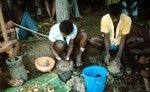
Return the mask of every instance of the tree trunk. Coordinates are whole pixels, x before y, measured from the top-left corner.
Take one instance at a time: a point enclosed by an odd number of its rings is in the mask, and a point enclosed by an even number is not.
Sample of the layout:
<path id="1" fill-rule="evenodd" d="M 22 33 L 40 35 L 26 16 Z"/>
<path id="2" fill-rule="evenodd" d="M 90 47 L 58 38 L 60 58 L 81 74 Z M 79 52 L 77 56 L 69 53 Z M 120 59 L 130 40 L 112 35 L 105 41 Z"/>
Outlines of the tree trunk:
<path id="1" fill-rule="evenodd" d="M 68 20 L 70 17 L 69 4 L 68 0 L 56 0 L 56 15 L 57 23 L 59 23 L 63 21 L 64 20 Z"/>

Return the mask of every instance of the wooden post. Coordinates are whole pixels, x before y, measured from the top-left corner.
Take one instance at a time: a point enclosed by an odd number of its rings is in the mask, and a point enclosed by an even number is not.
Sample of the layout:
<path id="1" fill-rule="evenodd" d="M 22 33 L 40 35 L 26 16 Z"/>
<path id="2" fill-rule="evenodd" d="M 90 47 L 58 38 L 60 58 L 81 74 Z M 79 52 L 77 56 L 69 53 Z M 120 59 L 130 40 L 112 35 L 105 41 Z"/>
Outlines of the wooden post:
<path id="1" fill-rule="evenodd" d="M 6 25 L 5 24 L 3 15 L 2 10 L 2 5 L 0 3 L 0 20 L 1 28 L 4 39 L 5 43 L 6 42 L 10 41 L 8 40 L 8 36 L 6 30 Z"/>
<path id="2" fill-rule="evenodd" d="M 5 23 L 2 10 L 2 6 L 0 2 L 0 23 L 3 37 L 4 38 L 4 42 L 7 43 L 9 41 L 7 32 Z M 9 52 L 8 50 L 9 58 L 11 58 L 11 60 L 15 60 L 15 57 L 13 51 L 13 47 L 12 50 L 11 48 Z"/>

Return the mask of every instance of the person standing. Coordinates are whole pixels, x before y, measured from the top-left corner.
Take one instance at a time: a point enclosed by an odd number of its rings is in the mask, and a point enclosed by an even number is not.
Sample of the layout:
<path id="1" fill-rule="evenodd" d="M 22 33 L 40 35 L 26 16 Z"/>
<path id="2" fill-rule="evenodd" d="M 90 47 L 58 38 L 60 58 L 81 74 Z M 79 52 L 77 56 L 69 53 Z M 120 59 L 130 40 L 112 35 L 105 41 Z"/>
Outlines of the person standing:
<path id="1" fill-rule="evenodd" d="M 21 28 L 16 27 L 13 22 L 14 22 L 21 25 L 22 26 L 30 29 L 37 32 L 38 31 L 39 31 L 35 21 L 31 16 L 29 12 L 28 11 L 25 6 L 25 2 L 19 0 L 15 0 L 17 1 L 13 2 L 12 7 L 13 5 L 12 10 L 13 11 L 15 18 L 15 20 L 9 19 L 7 22 L 8 25 L 7 26 L 9 25 L 9 28 L 14 28 L 16 31 L 17 37 L 18 39 L 23 40 L 29 37 L 30 36 L 30 32 Z M 34 37 L 39 38 L 39 36 L 37 34 L 33 33 Z"/>
<path id="2" fill-rule="evenodd" d="M 82 16 L 80 14 L 78 6 L 77 0 L 69 0 L 71 7 L 71 12 L 73 16 L 73 17 L 78 18 L 82 18 Z"/>
<path id="3" fill-rule="evenodd" d="M 54 0 L 44 0 L 45 6 L 47 11 L 50 18 L 50 22 L 55 23 L 54 18 L 54 16 L 56 12 L 56 1 Z"/>

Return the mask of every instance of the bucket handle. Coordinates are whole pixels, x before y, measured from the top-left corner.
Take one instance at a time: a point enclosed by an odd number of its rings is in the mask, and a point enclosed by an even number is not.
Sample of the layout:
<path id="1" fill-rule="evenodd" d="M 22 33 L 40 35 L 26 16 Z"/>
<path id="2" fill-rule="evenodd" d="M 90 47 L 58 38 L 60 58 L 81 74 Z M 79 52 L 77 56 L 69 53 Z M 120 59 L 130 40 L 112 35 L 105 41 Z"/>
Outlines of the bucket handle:
<path id="1" fill-rule="evenodd" d="M 102 83 L 94 79 L 94 82 L 99 85 L 102 85 Z"/>
<path id="2" fill-rule="evenodd" d="M 99 85 L 102 85 L 104 83 L 99 82 L 95 79 L 94 78 L 94 82 Z M 81 77 L 84 78 L 83 76 L 85 75 L 81 74 Z"/>

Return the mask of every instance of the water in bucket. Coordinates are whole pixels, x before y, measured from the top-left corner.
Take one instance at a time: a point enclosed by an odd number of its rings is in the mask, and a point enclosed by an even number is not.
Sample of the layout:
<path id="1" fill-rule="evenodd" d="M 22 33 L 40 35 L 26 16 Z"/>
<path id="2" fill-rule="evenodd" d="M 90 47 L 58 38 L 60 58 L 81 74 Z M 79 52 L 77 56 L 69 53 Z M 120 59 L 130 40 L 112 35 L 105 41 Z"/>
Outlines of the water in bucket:
<path id="1" fill-rule="evenodd" d="M 82 72 L 84 79 L 85 85 L 87 89 L 87 92 L 104 92 L 105 84 L 106 84 L 107 74 L 108 73 L 106 69 L 104 67 L 98 66 L 90 66 L 86 68 L 82 71 Z"/>

